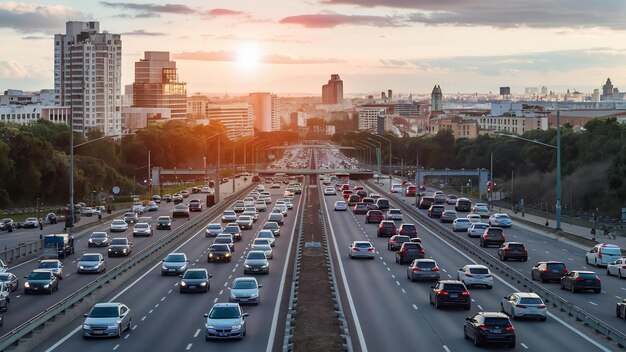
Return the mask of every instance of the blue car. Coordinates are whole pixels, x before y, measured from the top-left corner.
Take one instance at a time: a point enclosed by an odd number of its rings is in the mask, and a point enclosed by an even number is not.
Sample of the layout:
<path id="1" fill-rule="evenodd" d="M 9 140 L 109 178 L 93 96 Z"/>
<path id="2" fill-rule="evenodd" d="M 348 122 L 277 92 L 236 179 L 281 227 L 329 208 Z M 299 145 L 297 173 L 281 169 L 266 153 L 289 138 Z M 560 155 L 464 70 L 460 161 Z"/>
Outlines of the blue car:
<path id="1" fill-rule="evenodd" d="M 489 224 L 490 226 L 501 227 L 507 228 L 512 226 L 512 221 L 507 214 L 501 213 L 497 213 L 492 215 L 489 217 Z"/>

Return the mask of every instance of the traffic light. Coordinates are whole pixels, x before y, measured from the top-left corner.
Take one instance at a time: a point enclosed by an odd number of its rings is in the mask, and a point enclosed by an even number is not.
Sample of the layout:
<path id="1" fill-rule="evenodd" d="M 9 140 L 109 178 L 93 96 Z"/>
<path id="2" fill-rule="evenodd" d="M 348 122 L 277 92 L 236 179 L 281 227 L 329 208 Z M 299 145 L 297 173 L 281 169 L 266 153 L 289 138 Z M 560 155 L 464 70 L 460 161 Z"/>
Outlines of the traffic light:
<path id="1" fill-rule="evenodd" d="M 488 181 L 487 186 L 487 191 L 490 192 L 491 192 L 491 181 Z M 495 187 L 495 184 L 494 185 Z"/>
<path id="2" fill-rule="evenodd" d="M 493 187 L 491 187 L 495 190 L 497 185 L 495 181 L 493 184 Z"/>

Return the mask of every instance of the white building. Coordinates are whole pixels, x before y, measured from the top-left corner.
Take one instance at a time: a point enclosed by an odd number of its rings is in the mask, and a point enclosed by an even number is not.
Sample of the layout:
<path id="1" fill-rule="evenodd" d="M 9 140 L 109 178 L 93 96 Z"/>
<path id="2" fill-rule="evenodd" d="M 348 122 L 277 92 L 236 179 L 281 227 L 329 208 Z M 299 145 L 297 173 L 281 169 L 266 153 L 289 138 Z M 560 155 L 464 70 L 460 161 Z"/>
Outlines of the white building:
<path id="1" fill-rule="evenodd" d="M 92 21 L 88 22 L 70 21 L 66 23 L 66 34 L 56 34 L 54 40 L 54 54 L 55 62 L 54 69 L 55 91 L 56 105 L 70 106 L 72 114 L 72 126 L 74 131 L 85 133 L 89 129 L 95 128 L 101 131 L 106 135 L 117 135 L 121 133 L 122 127 L 121 111 L 122 107 L 121 76 L 122 44 L 120 35 L 99 31 L 99 22 Z"/>
<path id="2" fill-rule="evenodd" d="M 278 99 L 277 95 L 262 92 L 258 93 L 249 93 L 248 102 L 252 107 L 253 119 L 253 127 L 259 131 L 264 132 L 275 131 L 279 131 L 281 127 L 280 122 L 280 117 L 278 113 L 279 109 Z"/>
<path id="3" fill-rule="evenodd" d="M 231 103 L 229 104 L 206 104 L 206 115 L 209 121 L 209 122 L 217 120 L 225 127 L 228 137 L 232 140 L 247 136 L 254 136 L 253 123 L 253 114 L 252 107 L 246 103 Z"/>
<path id="4" fill-rule="evenodd" d="M 386 108 L 382 107 L 357 107 L 358 119 L 358 130 L 371 130 L 376 131 L 378 127 L 378 118 L 385 118 L 386 112 Z"/>
<path id="5" fill-rule="evenodd" d="M 24 125 L 36 123 L 38 119 L 42 119 L 57 123 L 67 124 L 70 116 L 71 111 L 69 107 L 50 106 L 46 106 L 39 104 L 29 104 L 27 105 L 4 105 L 0 106 L 0 122 L 23 124 Z"/>

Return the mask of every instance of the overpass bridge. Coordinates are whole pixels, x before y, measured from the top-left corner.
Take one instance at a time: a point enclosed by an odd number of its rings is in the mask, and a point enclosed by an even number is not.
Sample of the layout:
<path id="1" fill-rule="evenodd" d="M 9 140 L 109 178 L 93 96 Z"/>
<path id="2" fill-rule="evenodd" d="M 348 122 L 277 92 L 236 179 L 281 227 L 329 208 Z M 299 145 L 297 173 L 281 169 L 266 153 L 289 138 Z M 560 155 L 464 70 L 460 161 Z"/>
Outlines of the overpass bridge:
<path id="1" fill-rule="evenodd" d="M 305 169 L 284 169 L 265 169 L 257 170 L 257 173 L 261 176 L 271 176 L 276 174 L 295 175 L 308 175 L 323 174 L 348 175 L 352 179 L 363 179 L 372 178 L 374 174 L 374 171 L 365 169 L 325 169 L 319 168 L 313 169 L 309 168 Z"/>
<path id="2" fill-rule="evenodd" d="M 490 170 L 484 169 L 458 170 L 445 169 L 443 170 L 437 169 L 425 170 L 421 169 L 416 171 L 415 182 L 419 185 L 423 185 L 426 178 L 435 177 L 442 177 L 446 179 L 453 177 L 456 178 L 464 178 L 470 180 L 470 187 L 471 185 L 471 178 L 478 178 L 478 184 L 479 194 L 483 194 L 487 193 L 487 183 L 489 179 Z"/>

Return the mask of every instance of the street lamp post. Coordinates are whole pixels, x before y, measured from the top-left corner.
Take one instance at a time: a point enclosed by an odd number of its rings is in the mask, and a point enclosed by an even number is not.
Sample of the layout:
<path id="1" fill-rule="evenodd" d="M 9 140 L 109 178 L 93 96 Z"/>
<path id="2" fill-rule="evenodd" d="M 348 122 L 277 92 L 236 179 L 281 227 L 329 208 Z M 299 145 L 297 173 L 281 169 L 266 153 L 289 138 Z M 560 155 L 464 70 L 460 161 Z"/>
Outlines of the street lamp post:
<path id="1" fill-rule="evenodd" d="M 205 139 L 206 145 L 207 143 L 207 152 L 208 150 L 208 141 L 214 137 L 218 137 L 217 152 L 217 158 L 216 177 L 217 175 L 215 182 L 215 195 L 214 199 L 217 205 L 220 199 L 220 182 L 221 180 L 219 172 L 220 171 L 221 151 L 221 137 L 219 137 L 227 132 L 222 132 L 217 134 L 216 134 Z"/>
<path id="2" fill-rule="evenodd" d="M 357 145 L 364 149 L 364 161 L 368 163 L 366 164 L 370 170 L 372 168 L 371 159 L 371 149 L 372 147 L 370 145 L 366 144 L 362 141 L 357 141 L 356 144 Z"/>
<path id="3" fill-rule="evenodd" d="M 246 169 L 247 172 L 247 144 L 259 138 L 260 137 L 256 136 L 251 139 L 245 142 L 244 145 L 244 166 Z"/>

